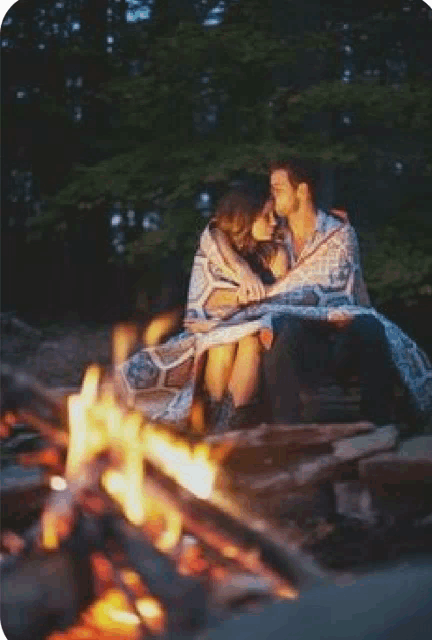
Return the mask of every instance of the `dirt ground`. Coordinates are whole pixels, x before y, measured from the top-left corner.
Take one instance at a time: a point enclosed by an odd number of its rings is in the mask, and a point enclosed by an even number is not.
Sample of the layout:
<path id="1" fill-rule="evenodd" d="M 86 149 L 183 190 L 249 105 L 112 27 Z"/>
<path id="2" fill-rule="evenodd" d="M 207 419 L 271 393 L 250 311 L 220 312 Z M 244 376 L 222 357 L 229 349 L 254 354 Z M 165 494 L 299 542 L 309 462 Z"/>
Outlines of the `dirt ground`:
<path id="1" fill-rule="evenodd" d="M 91 363 L 97 363 L 105 367 L 111 365 L 111 325 L 98 325 L 75 323 L 71 325 L 67 323 L 59 323 L 25 329 L 15 326 L 9 322 L 3 322 L 1 336 L 1 362 L 12 366 L 36 377 L 40 382 L 49 387 L 70 387 L 79 386 L 86 366 Z"/>

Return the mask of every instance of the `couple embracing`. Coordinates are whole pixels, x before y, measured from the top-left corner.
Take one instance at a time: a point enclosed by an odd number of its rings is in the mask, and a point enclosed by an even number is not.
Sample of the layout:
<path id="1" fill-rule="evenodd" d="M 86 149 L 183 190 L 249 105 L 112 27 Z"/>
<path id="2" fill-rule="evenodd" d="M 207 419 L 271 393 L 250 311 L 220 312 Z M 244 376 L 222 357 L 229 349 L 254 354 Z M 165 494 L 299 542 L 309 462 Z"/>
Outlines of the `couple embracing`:
<path id="1" fill-rule="evenodd" d="M 376 424 L 388 422 L 391 417 L 393 382 L 396 374 L 408 390 L 414 408 L 423 415 L 432 409 L 432 368 L 425 354 L 395 325 L 371 308 L 362 274 L 357 236 L 344 212 L 326 212 L 316 208 L 313 177 L 302 164 L 288 161 L 272 164 L 268 189 L 250 182 L 236 187 L 222 198 L 211 221 L 202 234 L 192 270 L 183 332 L 159 346 L 141 350 L 120 366 L 119 377 L 131 403 L 138 401 L 151 418 L 186 425 L 194 398 L 199 394 L 205 401 L 207 430 L 215 431 L 252 426 L 261 420 L 295 424 L 301 419 L 300 388 L 303 383 L 346 367 L 358 375 L 362 389 L 362 415 Z M 161 408 L 151 411 L 155 397 L 163 399 Z"/>

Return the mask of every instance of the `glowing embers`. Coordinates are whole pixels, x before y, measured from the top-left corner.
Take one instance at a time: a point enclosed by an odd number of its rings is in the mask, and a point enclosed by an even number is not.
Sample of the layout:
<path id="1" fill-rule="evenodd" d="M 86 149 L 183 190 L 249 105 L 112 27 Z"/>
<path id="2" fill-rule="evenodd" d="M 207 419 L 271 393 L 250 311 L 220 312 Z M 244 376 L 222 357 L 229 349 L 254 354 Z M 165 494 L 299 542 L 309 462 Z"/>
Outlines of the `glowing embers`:
<path id="1" fill-rule="evenodd" d="M 138 598 L 132 604 L 121 590 L 112 588 L 105 591 L 82 615 L 78 624 L 63 632 L 55 632 L 50 635 L 47 640 L 98 640 L 102 639 L 107 640 L 139 640 L 143 637 L 141 625 L 143 621 L 151 634 L 159 634 L 163 631 L 165 623 L 165 613 L 158 600 L 149 595 Z"/>

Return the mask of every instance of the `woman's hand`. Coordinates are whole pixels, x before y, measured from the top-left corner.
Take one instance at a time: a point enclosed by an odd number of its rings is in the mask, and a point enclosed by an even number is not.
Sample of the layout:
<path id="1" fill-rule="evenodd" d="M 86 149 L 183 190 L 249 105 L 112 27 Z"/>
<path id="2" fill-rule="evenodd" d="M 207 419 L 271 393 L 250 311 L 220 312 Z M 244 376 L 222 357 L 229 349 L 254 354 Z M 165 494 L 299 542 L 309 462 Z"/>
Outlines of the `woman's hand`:
<path id="1" fill-rule="evenodd" d="M 235 273 L 236 279 L 239 283 L 239 304 L 246 304 L 262 300 L 265 296 L 265 288 L 260 278 L 252 270 L 246 261 L 233 249 L 228 240 L 225 233 L 219 229 L 213 229 L 211 233 L 227 266 Z"/>
<path id="2" fill-rule="evenodd" d="M 204 320 L 199 320 L 185 319 L 183 323 L 184 327 L 188 330 L 193 333 L 205 333 L 216 327 L 220 323 L 220 319 Z"/>
<path id="3" fill-rule="evenodd" d="M 328 313 L 328 320 L 335 328 L 340 330 L 344 329 L 348 327 L 352 320 L 352 316 L 346 312 L 341 311 L 337 310 L 330 310 Z"/>

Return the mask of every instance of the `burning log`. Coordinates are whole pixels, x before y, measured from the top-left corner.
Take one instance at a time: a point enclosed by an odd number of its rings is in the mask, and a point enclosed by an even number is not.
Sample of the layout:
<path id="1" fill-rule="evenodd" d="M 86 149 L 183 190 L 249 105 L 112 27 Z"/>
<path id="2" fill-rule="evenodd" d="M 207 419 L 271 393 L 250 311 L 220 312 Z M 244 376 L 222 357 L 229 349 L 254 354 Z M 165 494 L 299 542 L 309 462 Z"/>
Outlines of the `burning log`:
<path id="1" fill-rule="evenodd" d="M 179 489 L 174 482 L 156 472 L 151 475 L 147 474 L 145 481 L 145 493 L 158 499 L 161 503 L 181 514 L 184 528 L 205 544 L 244 569 L 270 581 L 274 594 L 283 597 L 295 598 L 298 594 L 298 588 L 324 580 L 326 576 L 310 558 L 299 551 L 298 546 L 301 534 L 294 527 L 290 540 L 276 533 L 274 524 L 247 510 L 223 495 L 213 492 L 212 497 L 207 500 L 200 499 L 184 488 Z"/>
<path id="2" fill-rule="evenodd" d="M 109 529 L 124 550 L 131 566 L 136 570 L 146 583 L 151 593 L 159 599 L 168 613 L 168 622 L 167 627 L 170 632 L 178 631 L 191 632 L 205 626 L 207 613 L 206 601 L 207 597 L 202 581 L 188 576 L 179 575 L 172 560 L 156 550 L 149 541 L 145 540 L 143 533 L 122 519 L 112 518 L 110 522 Z"/>

